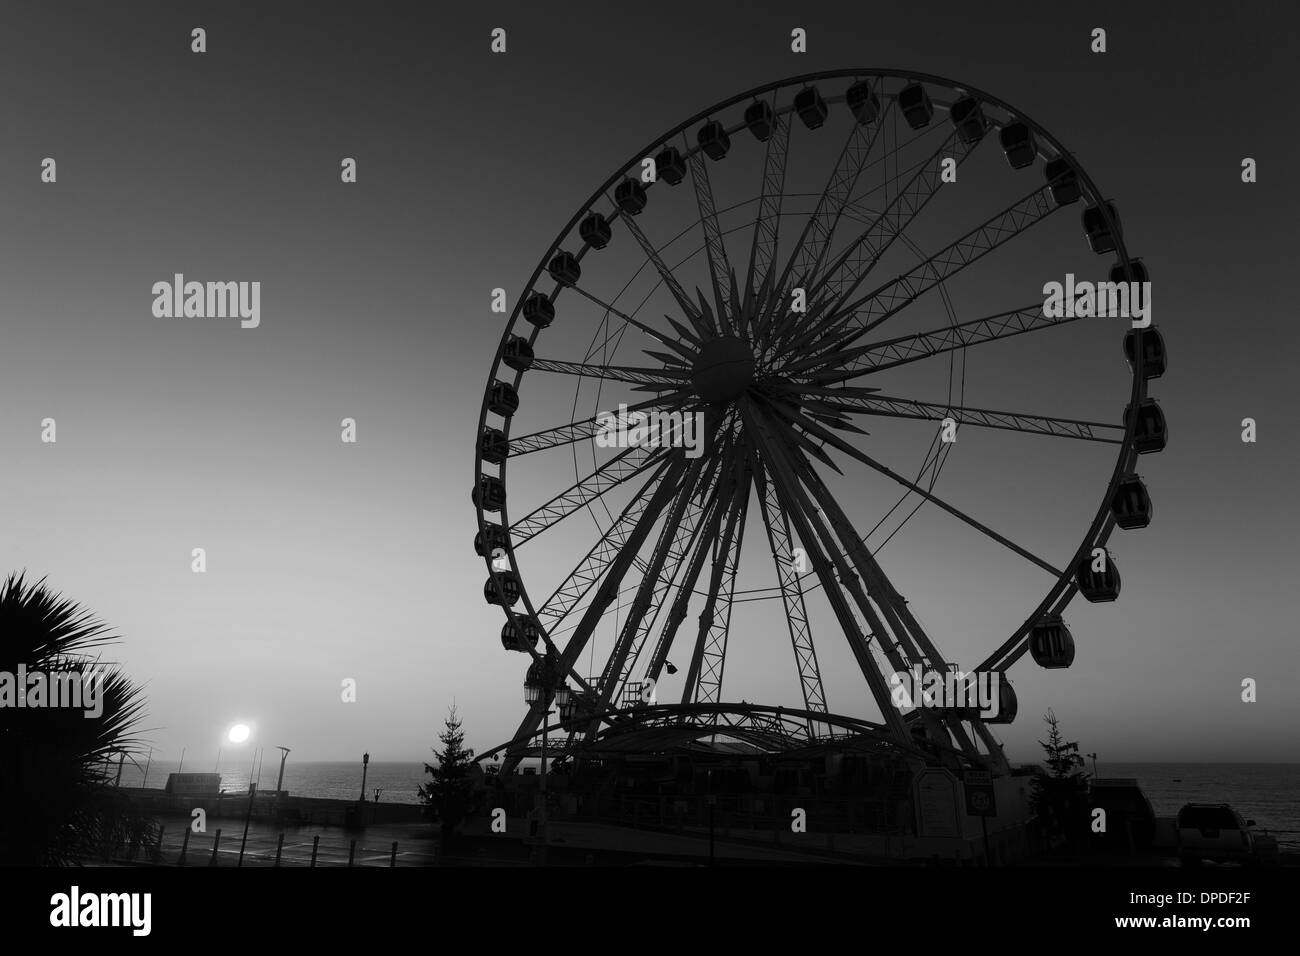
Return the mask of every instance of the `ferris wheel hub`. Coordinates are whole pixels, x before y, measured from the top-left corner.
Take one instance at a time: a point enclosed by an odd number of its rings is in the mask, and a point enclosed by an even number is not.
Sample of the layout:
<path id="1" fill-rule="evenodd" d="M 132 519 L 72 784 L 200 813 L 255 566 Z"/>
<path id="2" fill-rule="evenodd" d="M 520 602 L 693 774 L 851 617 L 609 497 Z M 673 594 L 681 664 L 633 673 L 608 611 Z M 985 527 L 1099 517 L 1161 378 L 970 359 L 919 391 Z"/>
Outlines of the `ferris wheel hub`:
<path id="1" fill-rule="evenodd" d="M 701 400 L 710 404 L 727 404 L 742 396 L 754 379 L 755 361 L 751 348 L 746 342 L 735 336 L 721 336 L 705 343 L 700 350 L 691 374 L 693 388 Z"/>

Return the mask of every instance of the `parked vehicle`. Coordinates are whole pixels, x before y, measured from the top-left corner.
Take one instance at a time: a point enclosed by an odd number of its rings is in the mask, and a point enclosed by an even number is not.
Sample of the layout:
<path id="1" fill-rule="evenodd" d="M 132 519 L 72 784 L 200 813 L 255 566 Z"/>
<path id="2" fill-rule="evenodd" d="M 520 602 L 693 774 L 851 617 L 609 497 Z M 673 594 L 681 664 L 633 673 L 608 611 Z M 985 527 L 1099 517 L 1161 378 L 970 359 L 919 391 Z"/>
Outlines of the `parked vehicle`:
<path id="1" fill-rule="evenodd" d="M 1258 860 L 1255 839 L 1249 828 L 1255 825 L 1254 820 L 1244 820 L 1229 804 L 1187 804 L 1181 808 L 1177 816 L 1178 850 L 1183 865 L 1199 865 L 1202 861 L 1252 863 Z"/>

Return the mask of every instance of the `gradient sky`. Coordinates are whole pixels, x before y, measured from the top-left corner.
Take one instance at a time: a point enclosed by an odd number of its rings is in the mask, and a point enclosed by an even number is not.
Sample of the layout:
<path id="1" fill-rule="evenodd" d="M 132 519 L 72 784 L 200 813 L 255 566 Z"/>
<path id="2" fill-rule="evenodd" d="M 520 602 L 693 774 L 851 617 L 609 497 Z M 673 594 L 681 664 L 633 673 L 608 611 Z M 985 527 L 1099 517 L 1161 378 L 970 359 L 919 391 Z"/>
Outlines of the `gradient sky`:
<path id="1" fill-rule="evenodd" d="M 1123 539 L 1125 593 L 1113 608 L 1073 607 L 1081 658 L 1069 672 L 1016 671 L 1022 719 L 999 733 L 1013 759 L 1036 759 L 1041 712 L 1054 706 L 1068 735 L 1107 760 L 1300 761 L 1300 652 L 1294 620 L 1297 354 L 1300 340 L 1286 293 L 1298 202 L 1291 184 L 1296 13 L 1283 4 L 1216 13 L 1092 3 L 1085 12 L 1032 4 L 696 4 L 687 18 L 638 7 L 635 22 L 606 3 L 500 4 L 473 14 L 435 4 L 168 4 L 8 3 L 0 13 L 0 209 L 0 449 L 0 569 L 24 569 L 95 611 L 124 637 L 112 654 L 148 689 L 150 739 L 160 760 L 213 752 L 230 721 L 253 721 L 259 744 L 292 746 L 296 759 L 422 759 L 454 701 L 480 751 L 505 739 L 521 717 L 523 658 L 500 650 L 501 614 L 483 603 L 469 492 L 478 404 L 503 323 L 487 309 L 493 286 L 516 295 L 563 223 L 635 149 L 710 104 L 767 81 L 819 69 L 900 67 L 963 79 L 1022 108 L 1066 143 L 1121 209 L 1129 248 L 1152 267 L 1171 369 L 1153 388 L 1171 422 L 1170 448 L 1141 465 L 1157 506 L 1151 529 Z M 149 287 L 178 271 L 198 280 L 260 280 L 263 321 L 155 319 Z M 920 531 L 921 556 L 948 548 L 939 522 Z M 1088 53 L 1092 27 L 1108 28 L 1110 53 Z M 1259 704 L 1239 703 L 1241 678 L 1259 679 Z M 339 160 L 358 159 L 359 183 L 339 184 Z M 509 53 L 488 53 L 493 26 L 509 30 Z M 1259 160 L 1259 183 L 1240 183 L 1241 157 Z M 789 53 L 792 27 L 809 31 L 809 53 Z M 192 27 L 207 28 L 208 53 L 188 52 Z M 339 442 L 341 418 L 358 420 L 358 444 Z M 1259 443 L 1240 442 L 1242 417 L 1258 419 Z M 38 181 L 43 157 L 58 160 L 58 184 Z M 58 444 L 40 443 L 40 420 L 58 420 Z M 191 548 L 207 549 L 208 573 L 190 573 Z M 358 703 L 339 702 L 341 679 L 358 680 Z"/>

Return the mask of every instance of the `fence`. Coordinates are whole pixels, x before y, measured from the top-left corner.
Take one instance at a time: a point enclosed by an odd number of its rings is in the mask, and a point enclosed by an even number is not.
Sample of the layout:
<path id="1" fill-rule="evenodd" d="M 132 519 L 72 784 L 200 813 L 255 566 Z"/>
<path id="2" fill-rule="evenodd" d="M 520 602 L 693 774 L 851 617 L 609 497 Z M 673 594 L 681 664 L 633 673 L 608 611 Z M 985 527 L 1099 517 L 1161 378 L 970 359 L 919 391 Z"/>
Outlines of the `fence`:
<path id="1" fill-rule="evenodd" d="M 103 861 L 114 864 L 191 867 L 200 866 L 321 867 L 328 866 L 366 867 L 397 867 L 400 858 L 403 865 L 427 866 L 436 861 L 437 853 L 433 845 L 425 841 L 411 840 L 403 850 L 399 842 L 381 837 L 354 836 L 344 833 L 309 834 L 281 830 L 272 838 L 268 831 L 250 833 L 246 840 L 241 827 L 217 828 L 198 833 L 186 825 L 168 827 L 164 824 L 152 841 L 137 840 L 104 848 Z"/>

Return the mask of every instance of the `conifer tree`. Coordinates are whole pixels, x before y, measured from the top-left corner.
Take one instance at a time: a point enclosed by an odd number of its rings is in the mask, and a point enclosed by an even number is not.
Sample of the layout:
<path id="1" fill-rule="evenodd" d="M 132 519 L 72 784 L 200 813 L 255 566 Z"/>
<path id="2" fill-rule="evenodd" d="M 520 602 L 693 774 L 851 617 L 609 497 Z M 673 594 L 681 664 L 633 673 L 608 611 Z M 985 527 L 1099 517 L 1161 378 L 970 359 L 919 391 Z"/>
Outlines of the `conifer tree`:
<path id="1" fill-rule="evenodd" d="M 419 796 L 429 809 L 430 815 L 439 820 L 444 844 L 452 839 L 456 829 L 469 814 L 472 799 L 473 781 L 471 776 L 474 754 L 473 750 L 465 747 L 461 721 L 453 704 L 446 719 L 444 731 L 438 736 L 443 749 L 433 751 L 438 765 L 425 764 L 425 770 L 432 778 L 431 782 L 419 789 Z"/>

